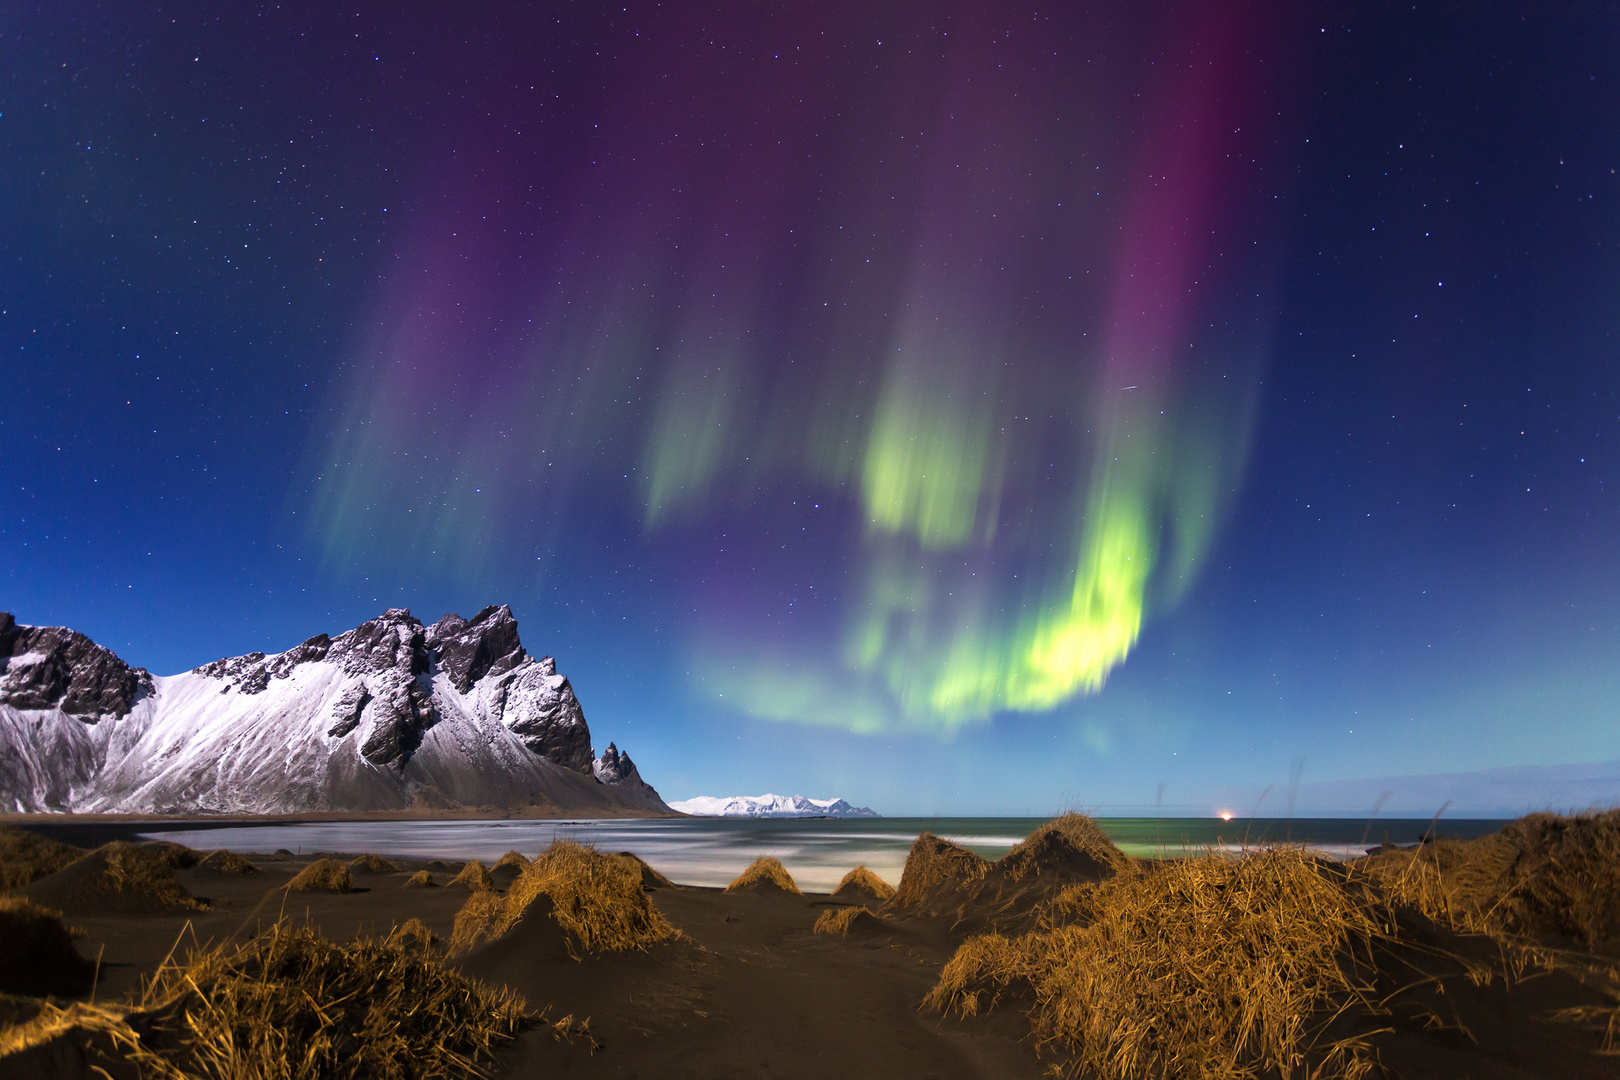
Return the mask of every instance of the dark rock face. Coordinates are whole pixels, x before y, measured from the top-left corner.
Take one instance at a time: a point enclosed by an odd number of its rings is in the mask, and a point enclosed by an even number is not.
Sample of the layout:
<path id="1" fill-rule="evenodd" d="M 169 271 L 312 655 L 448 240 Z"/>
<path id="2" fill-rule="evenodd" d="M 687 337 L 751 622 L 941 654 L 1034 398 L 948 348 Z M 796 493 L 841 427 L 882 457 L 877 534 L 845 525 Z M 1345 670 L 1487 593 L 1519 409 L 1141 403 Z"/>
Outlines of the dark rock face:
<path id="1" fill-rule="evenodd" d="M 605 783 L 620 783 L 632 777 L 640 778 L 636 768 L 628 754 L 619 752 L 612 741 L 595 764 L 595 775 Z"/>
<path id="2" fill-rule="evenodd" d="M 334 723 L 328 730 L 328 736 L 341 737 L 358 727 L 362 711 L 372 696 L 363 683 L 356 683 L 344 691 L 334 706 Z"/>
<path id="3" fill-rule="evenodd" d="M 322 633 L 283 653 L 268 666 L 270 675 L 279 679 L 287 678 L 299 664 L 324 659 L 331 646 L 331 640 L 326 634 Z"/>
<path id="4" fill-rule="evenodd" d="M 460 692 L 464 693 L 487 674 L 499 674 L 513 669 L 527 657 L 518 636 L 517 623 L 507 605 L 486 607 L 469 621 L 454 614 L 447 614 L 427 632 L 427 644 L 437 655 L 439 670 L 445 673 Z"/>
<path id="5" fill-rule="evenodd" d="M 423 625 L 411 616 L 408 609 L 389 609 L 383 615 L 362 624 L 331 642 L 325 657 L 340 663 L 350 675 L 400 674 L 412 677 L 429 671 L 430 661 Z"/>
<path id="6" fill-rule="evenodd" d="M 21 709 L 60 707 L 64 712 L 90 721 L 104 716 L 125 717 L 140 694 L 152 691 L 152 678 L 144 668 L 132 668 L 109 650 L 98 645 L 84 635 L 62 627 L 18 626 L 10 613 L 0 612 L 0 703 Z"/>
<path id="7" fill-rule="evenodd" d="M 557 675 L 554 659 L 545 656 L 539 661 L 526 665 L 516 673 L 506 687 L 502 721 L 511 731 L 520 736 L 529 749 L 558 764 L 586 775 L 592 775 L 594 759 L 583 711 L 566 677 Z"/>

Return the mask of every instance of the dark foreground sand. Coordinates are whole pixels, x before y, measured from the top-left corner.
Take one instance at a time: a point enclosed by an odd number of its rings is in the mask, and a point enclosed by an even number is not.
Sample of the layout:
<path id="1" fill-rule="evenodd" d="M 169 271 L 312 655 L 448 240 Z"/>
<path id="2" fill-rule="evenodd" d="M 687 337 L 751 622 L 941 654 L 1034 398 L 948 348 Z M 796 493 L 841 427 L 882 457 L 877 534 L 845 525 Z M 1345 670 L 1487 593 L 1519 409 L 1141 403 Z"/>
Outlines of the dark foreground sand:
<path id="1" fill-rule="evenodd" d="M 945 1016 L 921 1005 L 957 948 L 983 920 L 939 917 L 942 904 L 929 900 L 838 937 L 811 931 L 821 914 L 856 904 L 859 898 L 793 894 L 769 887 L 744 891 L 662 886 L 651 891 L 652 902 L 683 935 L 646 950 L 571 959 L 554 932 L 527 923 L 454 961 L 467 975 L 513 988 L 554 1021 L 566 1015 L 589 1021 L 589 1035 L 562 1041 L 545 1025 L 528 1029 L 485 1067 L 493 1077 L 791 1078 L 1032 1078 L 1047 1075 L 1055 1056 L 1037 1056 L 1023 1005 L 1011 1000 L 976 1017 Z M 1500 949 L 1485 937 L 1460 940 L 1416 917 L 1402 934 L 1401 957 L 1383 961 L 1391 1012 L 1352 1025 L 1378 1049 L 1379 1075 L 1408 1077 L 1546 1078 L 1620 1077 L 1620 1057 L 1604 1054 L 1596 1027 L 1552 1020 L 1559 1009 L 1615 1009 L 1617 980 L 1532 971 L 1517 983 L 1480 985 L 1458 957 L 1467 952 L 1486 965 Z M 177 881 L 208 908 L 188 912 L 76 908 L 71 890 L 46 877 L 26 888 L 41 904 L 59 906 L 82 935 L 76 947 L 99 966 L 94 993 L 100 1001 L 129 994 L 179 945 L 241 941 L 282 916 L 315 925 L 329 939 L 382 934 L 415 917 L 447 942 L 469 891 L 448 885 L 462 864 L 398 859 L 392 872 L 354 871 L 355 892 L 286 893 L 287 882 L 317 857 L 253 854 L 260 873 L 229 874 L 201 865 L 175 870 Z M 60 1047 L 0 1060 L 5 1079 L 93 1076 L 80 1052 Z M 407 887 L 413 873 L 430 872 L 437 887 Z M 1032 864 L 1019 888 L 1041 882 L 1042 865 Z"/>
<path id="2" fill-rule="evenodd" d="M 1020 1039 L 1024 1024 L 1011 1012 L 966 1024 L 917 1008 L 956 945 L 952 936 L 923 924 L 869 937 L 817 935 L 811 929 L 821 912 L 848 904 L 825 895 L 796 896 L 776 890 L 727 893 L 717 889 L 677 887 L 654 890 L 653 902 L 686 937 L 651 950 L 574 960 L 543 943 L 528 951 L 520 931 L 466 958 L 467 974 L 512 986 L 554 1020 L 566 1015 L 588 1020 L 595 1050 L 584 1037 L 560 1043 L 545 1026 L 522 1033 L 489 1070 L 496 1076 L 667 1078 L 780 1077 L 1039 1077 L 1043 1065 Z M 464 888 L 446 886 L 460 865 L 396 859 L 398 873 L 356 872 L 354 893 L 285 893 L 282 888 L 313 858 L 250 856 L 262 872 L 243 876 L 194 867 L 175 871 L 182 886 L 211 905 L 202 912 L 104 914 L 67 910 L 67 921 L 84 932 L 76 945 L 86 958 L 102 958 L 96 997 L 112 1000 L 137 989 L 141 977 L 154 971 L 177 942 L 241 940 L 281 914 L 313 923 L 330 939 L 382 934 L 414 916 L 448 941 L 456 913 L 470 895 Z M 11 1080 L 72 1062 L 41 1060 L 41 1070 L 0 1062 L 0 1072 Z M 405 881 L 424 868 L 441 886 L 409 889 Z"/>

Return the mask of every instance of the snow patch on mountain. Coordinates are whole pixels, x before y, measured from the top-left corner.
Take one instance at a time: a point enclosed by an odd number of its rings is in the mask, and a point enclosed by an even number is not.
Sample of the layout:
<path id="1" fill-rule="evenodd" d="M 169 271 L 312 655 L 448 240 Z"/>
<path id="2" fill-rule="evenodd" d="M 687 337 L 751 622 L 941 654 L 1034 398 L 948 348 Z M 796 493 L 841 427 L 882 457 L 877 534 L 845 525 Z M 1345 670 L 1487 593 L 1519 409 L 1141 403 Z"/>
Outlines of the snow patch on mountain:
<path id="1" fill-rule="evenodd" d="M 701 796 L 669 803 L 670 807 L 682 813 L 697 816 L 756 817 L 802 817 L 821 816 L 874 817 L 881 816 L 869 808 L 854 806 L 842 799 L 813 799 L 798 795 L 784 796 L 766 794 L 758 797 L 743 796 L 719 797 Z"/>
<path id="2" fill-rule="evenodd" d="M 470 620 L 450 614 L 428 628 L 403 609 L 393 609 L 333 639 L 322 633 L 280 654 L 253 653 L 215 661 L 179 675 L 154 677 L 70 629 L 22 626 L 0 612 L 0 809 L 10 811 L 270 813 L 470 807 L 540 808 L 562 812 L 663 812 L 664 803 L 614 745 L 597 759 L 579 700 L 550 657 L 531 658 L 522 647 L 508 607 L 489 607 Z"/>

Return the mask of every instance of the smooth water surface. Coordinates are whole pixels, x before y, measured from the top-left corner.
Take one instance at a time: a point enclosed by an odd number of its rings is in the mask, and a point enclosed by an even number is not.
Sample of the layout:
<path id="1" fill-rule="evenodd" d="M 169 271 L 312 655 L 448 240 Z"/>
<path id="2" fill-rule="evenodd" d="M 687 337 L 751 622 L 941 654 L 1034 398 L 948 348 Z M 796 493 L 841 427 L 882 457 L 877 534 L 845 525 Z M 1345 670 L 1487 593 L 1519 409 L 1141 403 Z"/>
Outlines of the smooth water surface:
<path id="1" fill-rule="evenodd" d="M 591 844 L 604 851 L 633 851 L 678 884 L 724 886 L 760 855 L 776 856 L 806 891 L 830 892 L 849 869 L 861 862 L 891 884 L 898 884 L 910 845 L 921 832 L 931 831 L 994 860 L 1046 820 L 1041 818 L 805 818 L 758 819 L 686 818 L 682 819 L 406 821 L 352 821 L 210 827 L 143 833 L 149 838 L 175 841 L 200 849 L 228 848 L 243 852 L 269 852 L 283 847 L 302 854 L 320 851 L 491 862 L 512 849 L 531 856 L 560 837 Z M 1101 818 L 1096 823 L 1129 855 L 1178 855 L 1212 846 L 1232 850 L 1269 842 L 1303 843 L 1324 854 L 1344 859 L 1384 840 L 1404 844 L 1415 842 L 1431 827 L 1431 820 L 1299 819 L 1220 820 L 1208 819 Z M 1451 820 L 1435 826 L 1444 836 L 1473 837 L 1497 831 L 1505 821 Z"/>

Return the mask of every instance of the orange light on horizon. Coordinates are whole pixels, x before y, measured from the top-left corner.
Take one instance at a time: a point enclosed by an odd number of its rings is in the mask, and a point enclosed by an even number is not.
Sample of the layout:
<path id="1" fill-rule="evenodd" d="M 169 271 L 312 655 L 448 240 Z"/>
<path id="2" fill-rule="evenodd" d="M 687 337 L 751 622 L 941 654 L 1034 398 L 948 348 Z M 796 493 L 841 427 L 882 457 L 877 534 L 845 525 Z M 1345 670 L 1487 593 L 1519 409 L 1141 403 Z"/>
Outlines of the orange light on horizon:
<path id="1" fill-rule="evenodd" d="M 1220 816 L 1223 821 L 1230 821 L 1234 815 L 1229 811 L 1221 811 Z"/>

